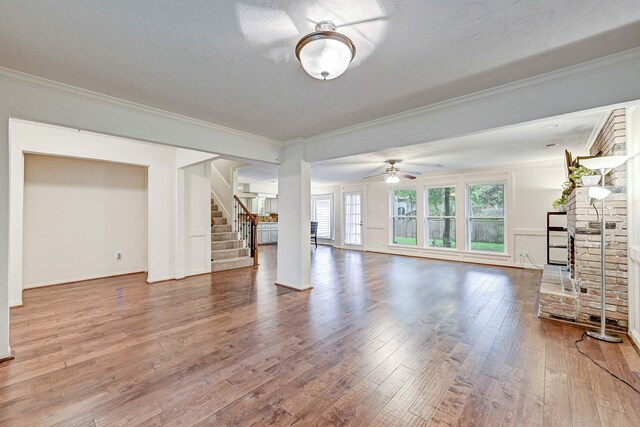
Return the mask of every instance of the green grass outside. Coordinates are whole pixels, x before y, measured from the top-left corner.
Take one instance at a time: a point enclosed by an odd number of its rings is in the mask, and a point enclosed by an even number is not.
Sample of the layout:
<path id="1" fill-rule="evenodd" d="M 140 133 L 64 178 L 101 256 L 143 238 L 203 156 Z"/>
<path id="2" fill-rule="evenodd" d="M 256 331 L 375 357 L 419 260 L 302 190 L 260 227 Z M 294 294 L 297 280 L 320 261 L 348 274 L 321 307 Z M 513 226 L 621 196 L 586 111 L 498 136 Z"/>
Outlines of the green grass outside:
<path id="1" fill-rule="evenodd" d="M 395 244 L 410 245 L 416 245 L 417 243 L 417 238 L 401 237 L 396 237 L 394 238 Z"/>
<path id="2" fill-rule="evenodd" d="M 476 242 L 472 242 L 471 245 L 471 249 L 474 250 L 486 251 L 499 252 L 504 252 L 504 244 L 502 243 L 496 243 Z"/>
<path id="3" fill-rule="evenodd" d="M 450 246 L 445 246 L 443 241 L 442 239 L 438 239 L 432 240 L 434 239 L 429 239 L 428 244 L 429 247 L 444 248 L 456 248 L 456 241 L 454 240 L 450 241 Z"/>
<path id="4" fill-rule="evenodd" d="M 504 243 L 472 242 L 471 245 L 471 249 L 474 250 L 496 252 L 504 252 Z M 399 237 L 394 237 L 395 244 L 408 245 L 417 245 L 417 238 Z M 443 247 L 443 240 L 429 240 L 429 247 Z M 451 240 L 451 248 L 456 248 L 456 242 Z"/>

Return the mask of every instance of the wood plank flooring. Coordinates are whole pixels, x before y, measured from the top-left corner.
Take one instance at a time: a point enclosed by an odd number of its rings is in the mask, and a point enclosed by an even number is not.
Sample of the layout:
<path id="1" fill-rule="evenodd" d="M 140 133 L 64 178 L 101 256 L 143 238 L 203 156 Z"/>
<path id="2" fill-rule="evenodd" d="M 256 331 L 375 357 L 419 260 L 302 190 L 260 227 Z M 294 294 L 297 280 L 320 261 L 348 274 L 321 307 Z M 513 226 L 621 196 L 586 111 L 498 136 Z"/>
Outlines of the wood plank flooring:
<path id="1" fill-rule="evenodd" d="M 11 342 L 17 358 L 0 365 L 0 425 L 9 426 L 257 425 L 490 426 L 640 426 L 640 397 L 579 354 L 572 343 L 582 335 L 582 329 L 536 318 L 536 302 L 540 272 L 337 250 L 326 247 L 312 249 L 313 291 L 300 293 L 275 287 L 275 247 L 263 247 L 260 267 L 219 273 L 152 285 L 145 284 L 143 273 L 25 291 L 24 307 L 11 310 Z M 618 374 L 640 386 L 633 370 L 640 370 L 640 359 L 627 340 L 621 346 L 586 339 L 580 347 Z"/>

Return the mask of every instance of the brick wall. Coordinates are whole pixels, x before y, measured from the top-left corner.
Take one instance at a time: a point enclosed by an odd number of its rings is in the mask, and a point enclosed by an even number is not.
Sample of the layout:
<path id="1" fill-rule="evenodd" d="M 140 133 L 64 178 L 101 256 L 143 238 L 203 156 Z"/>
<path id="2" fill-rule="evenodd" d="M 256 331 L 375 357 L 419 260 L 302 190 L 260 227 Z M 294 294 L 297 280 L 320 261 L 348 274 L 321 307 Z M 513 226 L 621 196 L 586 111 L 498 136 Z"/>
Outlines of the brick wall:
<path id="1" fill-rule="evenodd" d="M 578 299 L 576 306 L 575 322 L 587 324 L 600 324 L 600 225 L 597 213 L 590 204 L 587 188 L 577 188 L 569 195 L 568 212 L 568 234 L 573 237 L 575 265 L 570 275 L 575 281 Z M 606 180 L 606 184 L 614 187 L 614 193 L 606 199 L 605 205 L 606 233 L 605 256 L 606 286 L 605 304 L 608 324 L 615 328 L 626 330 L 628 323 L 627 249 L 627 222 L 626 165 L 616 169 Z M 626 155 L 625 109 L 619 109 L 612 112 L 591 148 L 591 155 Z M 601 213 L 601 205 L 597 201 L 596 206 Z"/>

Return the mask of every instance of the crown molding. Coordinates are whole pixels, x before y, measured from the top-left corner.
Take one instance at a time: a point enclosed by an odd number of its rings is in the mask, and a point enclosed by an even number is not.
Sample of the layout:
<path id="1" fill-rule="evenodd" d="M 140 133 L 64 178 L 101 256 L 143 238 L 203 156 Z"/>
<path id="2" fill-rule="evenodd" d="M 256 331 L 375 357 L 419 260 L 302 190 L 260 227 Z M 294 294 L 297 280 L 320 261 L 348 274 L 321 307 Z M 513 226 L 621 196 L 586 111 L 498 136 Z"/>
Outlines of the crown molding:
<path id="1" fill-rule="evenodd" d="M 527 92 L 586 76 L 597 74 L 609 70 L 640 62 L 640 47 L 639 47 L 564 68 L 470 94 L 418 108 L 376 119 L 366 122 L 306 138 L 297 138 L 283 142 L 285 146 L 303 143 L 310 144 L 340 136 L 351 134 L 381 126 L 393 122 L 397 122 L 412 118 L 429 115 L 487 101 L 508 97 L 515 94 Z"/>
<path id="2" fill-rule="evenodd" d="M 591 148 L 600 132 L 606 123 L 608 118 L 612 111 L 603 111 L 600 116 L 590 135 L 590 136 L 585 145 L 585 150 L 588 152 Z"/>
<path id="3" fill-rule="evenodd" d="M 72 95 L 80 97 L 131 109 L 163 117 L 193 125 L 205 127 L 219 132 L 254 140 L 260 142 L 272 144 L 280 148 L 284 144 L 280 141 L 236 129 L 223 126 L 160 109 L 133 102 L 59 82 L 4 67 L 0 67 L 0 80 L 6 81 L 37 88 L 64 95 Z"/>

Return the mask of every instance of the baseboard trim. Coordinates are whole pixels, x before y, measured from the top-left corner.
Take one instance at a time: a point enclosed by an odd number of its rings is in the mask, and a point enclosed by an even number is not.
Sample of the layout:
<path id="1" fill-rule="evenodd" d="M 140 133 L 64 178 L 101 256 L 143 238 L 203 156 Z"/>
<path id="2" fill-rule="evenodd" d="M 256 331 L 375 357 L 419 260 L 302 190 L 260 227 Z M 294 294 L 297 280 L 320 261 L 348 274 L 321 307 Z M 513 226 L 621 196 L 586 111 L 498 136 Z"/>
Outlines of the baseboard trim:
<path id="1" fill-rule="evenodd" d="M 628 335 L 631 342 L 635 349 L 640 353 L 639 348 L 640 350 L 640 333 L 634 329 L 629 328 L 628 331 Z"/>
<path id="2" fill-rule="evenodd" d="M 167 277 L 169 278 L 148 279 L 145 281 L 149 284 L 156 284 L 173 281 L 180 280 L 182 279 L 179 279 L 174 278 L 170 277 Z M 187 277 L 186 276 L 182 278 L 183 279 Z"/>
<path id="3" fill-rule="evenodd" d="M 113 274 L 105 276 L 90 276 L 85 278 L 73 279 L 69 281 L 63 282 L 57 282 L 49 284 L 39 285 L 23 288 L 23 292 L 33 289 L 38 289 L 73 284 L 77 283 L 111 278 L 130 275 L 137 274 L 145 273 L 145 271 L 134 271 L 132 272 L 125 272 Z"/>
<path id="4" fill-rule="evenodd" d="M 11 348 L 10 351 L 9 355 L 2 357 L 0 357 L 0 363 L 10 360 L 14 359 L 15 358 L 15 354 L 13 350 Z"/>
<path id="5" fill-rule="evenodd" d="M 300 292 L 308 291 L 314 288 L 311 286 L 304 288 L 299 288 L 284 284 L 276 282 L 274 284 L 279 287 L 281 287 L 292 290 Z"/>

